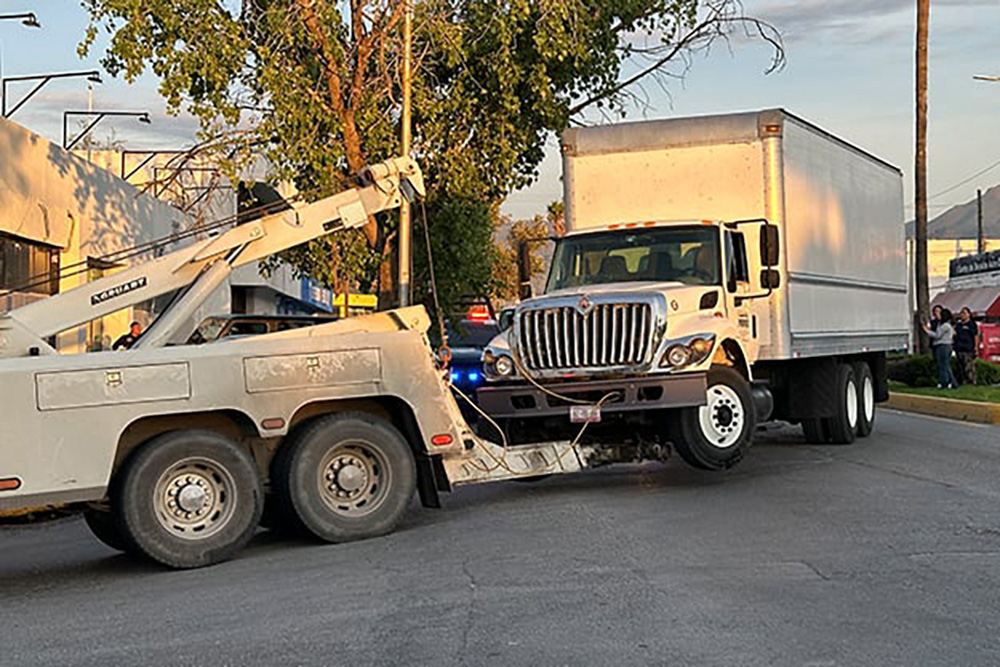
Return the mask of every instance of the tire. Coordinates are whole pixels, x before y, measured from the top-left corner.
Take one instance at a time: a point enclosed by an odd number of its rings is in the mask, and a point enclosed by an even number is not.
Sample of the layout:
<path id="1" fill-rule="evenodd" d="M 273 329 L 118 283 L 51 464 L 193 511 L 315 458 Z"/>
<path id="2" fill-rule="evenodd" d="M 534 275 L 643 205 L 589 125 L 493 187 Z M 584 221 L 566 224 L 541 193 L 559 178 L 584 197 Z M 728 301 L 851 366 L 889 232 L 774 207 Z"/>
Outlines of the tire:
<path id="1" fill-rule="evenodd" d="M 226 560 L 247 543 L 252 536 L 260 520 L 263 503 L 261 482 L 255 466 L 249 455 L 233 441 L 215 432 L 199 430 L 182 430 L 157 436 L 142 445 L 130 456 L 117 477 L 112 509 L 128 550 L 167 566 L 180 569 L 206 566 Z"/>
<path id="2" fill-rule="evenodd" d="M 818 418 L 803 419 L 801 423 L 806 441 L 811 444 L 827 444 L 830 440 L 830 435 L 827 420 Z"/>
<path id="3" fill-rule="evenodd" d="M 859 404 L 857 386 L 853 367 L 849 364 L 839 364 L 836 373 L 835 396 L 835 413 L 833 417 L 824 419 L 829 436 L 829 443 L 844 445 L 854 443 L 858 422 L 858 408 Z"/>
<path id="4" fill-rule="evenodd" d="M 398 430 L 384 419 L 363 412 L 347 412 L 319 418 L 309 423 L 281 448 L 272 468 L 272 482 L 276 499 L 285 517 L 294 519 L 305 532 L 325 542 L 338 543 L 384 535 L 395 529 L 405 514 L 416 488 L 416 466 L 410 447 Z"/>
<path id="5" fill-rule="evenodd" d="M 874 379 L 869 366 L 867 362 L 856 362 L 853 367 L 858 390 L 858 421 L 856 431 L 857 437 L 863 438 L 869 436 L 873 430 L 875 419 L 875 400 Z"/>
<path id="6" fill-rule="evenodd" d="M 728 367 L 714 366 L 708 371 L 707 405 L 680 410 L 679 433 L 674 444 L 678 453 L 685 462 L 699 469 L 715 471 L 731 468 L 741 460 L 750 446 L 756 425 L 756 415 L 749 385 L 742 375 Z"/>
<path id="7" fill-rule="evenodd" d="M 85 509 L 84 518 L 86 524 L 94 536 L 105 545 L 114 550 L 122 552 L 127 551 L 126 541 L 116 522 L 115 515 L 110 512 L 91 509 Z"/>

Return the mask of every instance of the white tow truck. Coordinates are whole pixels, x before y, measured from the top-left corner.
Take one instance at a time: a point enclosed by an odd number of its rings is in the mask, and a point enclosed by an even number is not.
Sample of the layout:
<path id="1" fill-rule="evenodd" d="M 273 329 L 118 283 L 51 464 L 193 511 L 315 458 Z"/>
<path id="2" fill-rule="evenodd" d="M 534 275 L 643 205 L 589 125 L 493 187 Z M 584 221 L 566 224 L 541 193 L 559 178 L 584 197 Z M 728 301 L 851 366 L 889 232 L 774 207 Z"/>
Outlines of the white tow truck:
<path id="1" fill-rule="evenodd" d="M 504 332 L 485 349 L 484 366 L 489 384 L 478 391 L 479 404 L 504 428 L 511 443 L 527 441 L 538 431 L 570 438 L 580 422 L 595 421 L 583 443 L 619 446 L 622 438 L 673 447 L 689 465 L 717 471 L 738 464 L 751 444 L 756 422 L 770 417 L 801 424 L 809 442 L 847 444 L 872 432 L 876 403 L 887 399 L 886 351 L 906 349 L 909 326 L 901 171 L 879 158 L 784 110 L 771 110 L 570 129 L 562 135 L 564 197 L 567 233 L 556 241 L 545 293 L 532 297 L 525 253 L 520 256 L 522 299 Z M 614 393 L 599 409 L 584 404 Z"/>
<path id="2" fill-rule="evenodd" d="M 339 542 L 384 534 L 397 526 L 417 489 L 425 506 L 439 507 L 438 492 L 460 484 L 574 471 L 609 462 L 649 457 L 650 452 L 589 448 L 572 441 L 538 442 L 512 449 L 477 437 L 464 421 L 428 343 L 429 318 L 422 307 L 406 308 L 314 326 L 204 345 L 165 345 L 232 269 L 330 233 L 364 224 L 370 217 L 424 191 L 421 173 L 413 159 L 397 158 L 365 169 L 356 187 L 315 203 L 302 205 L 235 226 L 172 252 L 55 296 L 0 315 L 0 401 L 6 420 L 0 436 L 0 511 L 54 504 L 83 505 L 88 526 L 108 546 L 176 568 L 204 566 L 228 558 L 248 541 L 260 523 L 265 501 L 273 506 L 272 521 L 292 525 L 321 540 Z M 130 351 L 58 355 L 45 338 L 136 303 L 178 290 L 176 297 Z"/>

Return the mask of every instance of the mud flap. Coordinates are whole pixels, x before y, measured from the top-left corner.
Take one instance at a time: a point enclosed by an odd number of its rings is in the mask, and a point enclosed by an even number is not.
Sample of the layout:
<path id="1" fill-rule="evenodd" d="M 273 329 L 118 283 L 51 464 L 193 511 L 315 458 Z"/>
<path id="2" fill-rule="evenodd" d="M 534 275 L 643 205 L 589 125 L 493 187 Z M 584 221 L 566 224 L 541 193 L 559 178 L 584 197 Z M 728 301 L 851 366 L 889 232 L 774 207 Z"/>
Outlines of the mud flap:
<path id="1" fill-rule="evenodd" d="M 417 482 L 417 488 L 422 506 L 435 509 L 441 508 L 441 503 L 438 491 L 451 491 L 451 487 L 439 455 L 427 455 L 421 454 L 416 457 L 416 463 L 418 475 Z"/>

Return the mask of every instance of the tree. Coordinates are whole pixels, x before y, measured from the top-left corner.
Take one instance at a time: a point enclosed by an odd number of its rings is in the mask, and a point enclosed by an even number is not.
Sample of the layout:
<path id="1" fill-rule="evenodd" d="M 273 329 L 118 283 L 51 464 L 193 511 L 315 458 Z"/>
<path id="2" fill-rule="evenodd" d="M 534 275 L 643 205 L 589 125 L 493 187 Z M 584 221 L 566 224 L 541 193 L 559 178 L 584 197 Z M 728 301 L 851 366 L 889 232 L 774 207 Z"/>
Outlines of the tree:
<path id="1" fill-rule="evenodd" d="M 416 5 L 414 54 L 414 150 L 430 182 L 429 211 L 449 211 L 451 199 L 479 201 L 495 216 L 505 195 L 535 179 L 546 139 L 593 109 L 605 114 L 622 114 L 629 104 L 646 104 L 646 84 L 666 85 L 685 74 L 694 56 L 741 30 L 773 46 L 772 69 L 781 65 L 783 54 L 777 32 L 767 24 L 744 15 L 740 0 L 424 0 Z M 83 0 L 92 20 L 80 52 L 86 53 L 102 29 L 112 35 L 102 62 L 109 73 L 133 80 L 148 67 L 161 79 L 160 90 L 173 113 L 185 106 L 200 119 L 205 141 L 229 135 L 232 146 L 225 154 L 235 178 L 240 162 L 261 153 L 273 167 L 272 179 L 293 181 L 306 198 L 317 198 L 348 186 L 351 172 L 396 153 L 398 131 L 401 0 L 244 0 L 239 12 L 222 0 Z M 395 218 L 386 216 L 364 228 L 367 253 L 349 270 L 391 294 L 389 263 L 395 231 Z M 306 274 L 322 273 L 342 241 L 322 241 L 285 256 Z M 483 254 L 463 266 L 450 267 L 442 282 L 463 276 L 491 259 Z M 436 232 L 454 239 L 461 230 L 436 224 Z"/>
<path id="2" fill-rule="evenodd" d="M 916 71 L 916 98 L 915 195 L 915 244 L 914 261 L 916 302 L 916 313 L 914 313 L 914 337 L 920 353 L 926 353 L 928 349 L 928 341 L 920 325 L 928 318 L 929 310 L 928 265 L 927 260 L 927 226 L 928 220 L 926 178 L 927 160 L 927 117 L 928 107 L 927 92 L 928 64 L 928 33 L 930 6 L 930 0 L 917 0 Z"/>
<path id="3" fill-rule="evenodd" d="M 536 215 L 532 219 L 512 221 L 508 218 L 501 218 L 496 229 L 496 237 L 497 256 L 493 266 L 493 294 L 505 302 L 518 300 L 518 286 L 517 249 L 520 244 L 527 243 L 530 255 L 530 267 L 531 277 L 535 279 L 542 274 L 547 263 L 544 251 L 549 243 L 545 240 L 553 236 L 560 236 L 565 233 L 562 202 L 553 202 L 549 205 L 546 216 Z"/>

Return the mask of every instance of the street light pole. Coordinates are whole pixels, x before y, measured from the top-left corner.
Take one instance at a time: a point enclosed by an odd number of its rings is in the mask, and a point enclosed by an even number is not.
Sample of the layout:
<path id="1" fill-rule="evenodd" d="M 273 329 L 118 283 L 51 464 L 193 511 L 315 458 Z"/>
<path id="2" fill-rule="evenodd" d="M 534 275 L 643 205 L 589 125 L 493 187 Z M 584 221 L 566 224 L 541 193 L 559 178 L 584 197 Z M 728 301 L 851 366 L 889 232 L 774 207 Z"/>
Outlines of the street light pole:
<path id="1" fill-rule="evenodd" d="M 67 150 L 71 149 L 103 119 L 108 116 L 115 116 L 136 117 L 139 122 L 147 124 L 152 123 L 148 111 L 91 110 L 93 111 L 64 111 L 63 116 L 63 138 L 62 145 Z M 79 134 L 70 141 L 68 137 L 68 120 L 70 116 L 95 117 Z"/>
<path id="2" fill-rule="evenodd" d="M 412 22 L 413 0 L 402 0 L 404 7 L 403 31 L 404 47 L 402 71 L 401 156 L 409 156 L 411 149 L 411 62 Z M 401 197 L 399 216 L 398 290 L 399 307 L 409 306 L 411 299 L 411 286 L 412 226 L 410 205 L 406 197 Z"/>
<path id="3" fill-rule="evenodd" d="M 0 79 L 0 92 L 2 92 L 2 103 L 0 103 L 0 114 L 5 118 L 9 118 L 28 101 L 43 87 L 52 79 L 85 77 L 93 83 L 102 83 L 99 71 L 95 70 L 90 71 L 57 73 L 8 77 Z M 37 85 L 26 95 L 17 102 L 12 108 L 8 110 L 7 84 L 13 82 L 22 82 L 24 81 L 40 81 Z"/>
<path id="4" fill-rule="evenodd" d="M 39 28 L 42 26 L 33 12 L 26 12 L 25 13 L 11 14 L 0 14 L 0 20 L 20 20 L 26 27 Z"/>

